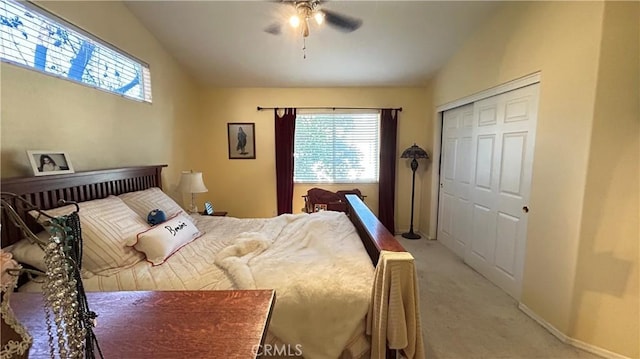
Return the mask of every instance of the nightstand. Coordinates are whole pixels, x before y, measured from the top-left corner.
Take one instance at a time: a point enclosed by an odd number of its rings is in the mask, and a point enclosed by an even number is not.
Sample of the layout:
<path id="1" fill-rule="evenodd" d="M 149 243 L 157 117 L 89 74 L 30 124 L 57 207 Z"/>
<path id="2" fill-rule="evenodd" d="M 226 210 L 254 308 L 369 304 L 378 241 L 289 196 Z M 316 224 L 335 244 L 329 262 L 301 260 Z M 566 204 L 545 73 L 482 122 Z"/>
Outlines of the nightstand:
<path id="1" fill-rule="evenodd" d="M 205 212 L 201 213 L 202 215 L 217 216 L 223 216 L 221 217 L 227 216 L 228 212 L 226 211 L 214 211 L 213 214 L 210 215 Z"/>

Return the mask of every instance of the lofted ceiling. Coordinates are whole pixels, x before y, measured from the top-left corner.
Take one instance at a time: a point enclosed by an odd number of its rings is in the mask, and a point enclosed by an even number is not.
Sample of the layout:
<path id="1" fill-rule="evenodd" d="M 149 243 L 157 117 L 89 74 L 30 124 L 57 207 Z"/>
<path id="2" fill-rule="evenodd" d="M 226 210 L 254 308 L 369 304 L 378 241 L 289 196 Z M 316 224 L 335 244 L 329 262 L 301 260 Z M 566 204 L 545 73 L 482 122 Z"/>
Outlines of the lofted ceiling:
<path id="1" fill-rule="evenodd" d="M 312 24 L 305 44 L 300 33 L 286 24 L 278 37 L 263 31 L 266 27 L 278 21 L 285 23 L 295 10 L 290 4 L 265 1 L 132 1 L 125 4 L 178 61 L 188 71 L 203 85 L 217 87 L 313 87 L 422 86 L 433 74 L 498 6 L 500 2 L 470 1 L 350 1 L 335 0 L 322 3 L 323 8 L 361 19 L 363 23 L 359 29 L 351 33 L 343 33 L 329 26 Z M 302 49 L 306 44 L 306 59 Z"/>

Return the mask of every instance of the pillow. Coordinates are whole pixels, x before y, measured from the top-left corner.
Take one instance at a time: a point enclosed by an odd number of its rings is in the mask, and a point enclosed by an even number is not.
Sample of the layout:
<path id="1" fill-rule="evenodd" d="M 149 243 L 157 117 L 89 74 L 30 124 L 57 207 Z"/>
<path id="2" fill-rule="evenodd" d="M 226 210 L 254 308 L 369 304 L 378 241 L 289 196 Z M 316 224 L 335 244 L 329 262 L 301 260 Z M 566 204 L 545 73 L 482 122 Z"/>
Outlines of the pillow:
<path id="1" fill-rule="evenodd" d="M 30 239 L 24 238 L 7 248 L 7 250 L 12 253 L 14 259 L 19 262 L 33 267 L 43 272 L 46 272 L 46 267 L 44 259 L 45 252 L 40 246 L 35 243 L 32 243 Z M 40 241 L 48 243 L 50 235 L 47 231 L 41 231 L 36 235 Z"/>
<path id="2" fill-rule="evenodd" d="M 167 258 L 184 246 L 202 235 L 202 234 L 188 216 L 183 214 L 177 214 L 177 215 L 162 223 L 138 234 L 135 243 L 130 244 L 137 250 L 142 252 L 146 255 L 146 259 L 154 266 L 164 263 Z"/>
<path id="3" fill-rule="evenodd" d="M 121 194 L 118 197 L 124 201 L 130 208 L 142 218 L 146 219 L 150 211 L 157 209 L 161 209 L 169 218 L 179 213 L 186 213 L 174 200 L 157 187 L 153 187 L 146 190 Z"/>
<path id="4" fill-rule="evenodd" d="M 44 259 L 45 253 L 43 249 L 38 245 L 31 242 L 28 238 L 24 238 L 19 241 L 7 247 L 6 250 L 12 253 L 15 260 L 21 263 L 32 267 L 42 272 L 46 272 L 46 264 Z M 44 242 L 48 242 L 50 238 L 50 234 L 46 231 L 42 231 L 35 235 Z M 84 268 L 82 268 L 81 273 L 82 278 L 89 278 L 94 275 L 93 273 L 88 271 Z"/>
<path id="5" fill-rule="evenodd" d="M 79 203 L 80 209 L 79 213 L 83 242 L 83 269 L 95 274 L 108 275 L 112 274 L 123 268 L 129 267 L 142 260 L 144 256 L 125 244 L 130 241 L 135 239 L 136 234 L 150 227 L 120 199 L 114 196 L 110 196 L 106 198 Z M 70 205 L 45 211 L 48 215 L 56 217 L 69 214 L 75 210 L 75 206 Z M 33 211 L 29 212 L 42 224 L 48 219 L 44 216 L 39 216 Z"/>

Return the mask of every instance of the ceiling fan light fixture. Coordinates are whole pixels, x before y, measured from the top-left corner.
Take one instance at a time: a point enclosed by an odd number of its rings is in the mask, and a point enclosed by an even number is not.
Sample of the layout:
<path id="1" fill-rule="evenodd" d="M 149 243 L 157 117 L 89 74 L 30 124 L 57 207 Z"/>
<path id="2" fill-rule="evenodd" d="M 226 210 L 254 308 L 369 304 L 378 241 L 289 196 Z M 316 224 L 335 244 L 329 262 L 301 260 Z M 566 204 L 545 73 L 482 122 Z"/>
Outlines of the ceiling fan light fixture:
<path id="1" fill-rule="evenodd" d="M 271 0 L 271 1 L 294 6 L 295 14 L 288 19 L 289 25 L 302 35 L 303 43 L 303 58 L 306 58 L 306 39 L 310 34 L 310 25 L 313 25 L 312 20 L 319 26 L 326 24 L 342 32 L 349 33 L 358 29 L 362 24 L 363 20 L 321 8 L 321 4 L 330 0 Z M 265 32 L 275 35 L 280 35 L 282 25 L 282 18 L 280 22 L 272 24 L 264 29 Z"/>

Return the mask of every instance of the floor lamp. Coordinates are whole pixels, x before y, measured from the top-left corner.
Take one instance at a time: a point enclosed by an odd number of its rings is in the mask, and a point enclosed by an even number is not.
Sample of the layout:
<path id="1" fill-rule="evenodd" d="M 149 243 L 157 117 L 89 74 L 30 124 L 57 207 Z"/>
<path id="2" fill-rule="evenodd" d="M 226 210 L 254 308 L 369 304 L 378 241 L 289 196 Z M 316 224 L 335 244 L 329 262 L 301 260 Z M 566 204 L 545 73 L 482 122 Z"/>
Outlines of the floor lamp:
<path id="1" fill-rule="evenodd" d="M 413 225 L 414 209 L 415 182 L 416 171 L 418 167 L 418 163 L 417 159 L 422 158 L 429 159 L 428 153 L 423 149 L 418 146 L 414 143 L 412 146 L 403 151 L 401 158 L 411 158 L 411 168 L 413 173 L 412 182 L 411 207 L 411 213 L 410 228 L 409 232 L 402 234 L 402 237 L 409 239 L 419 239 L 422 237 L 418 234 L 414 233 Z"/>

